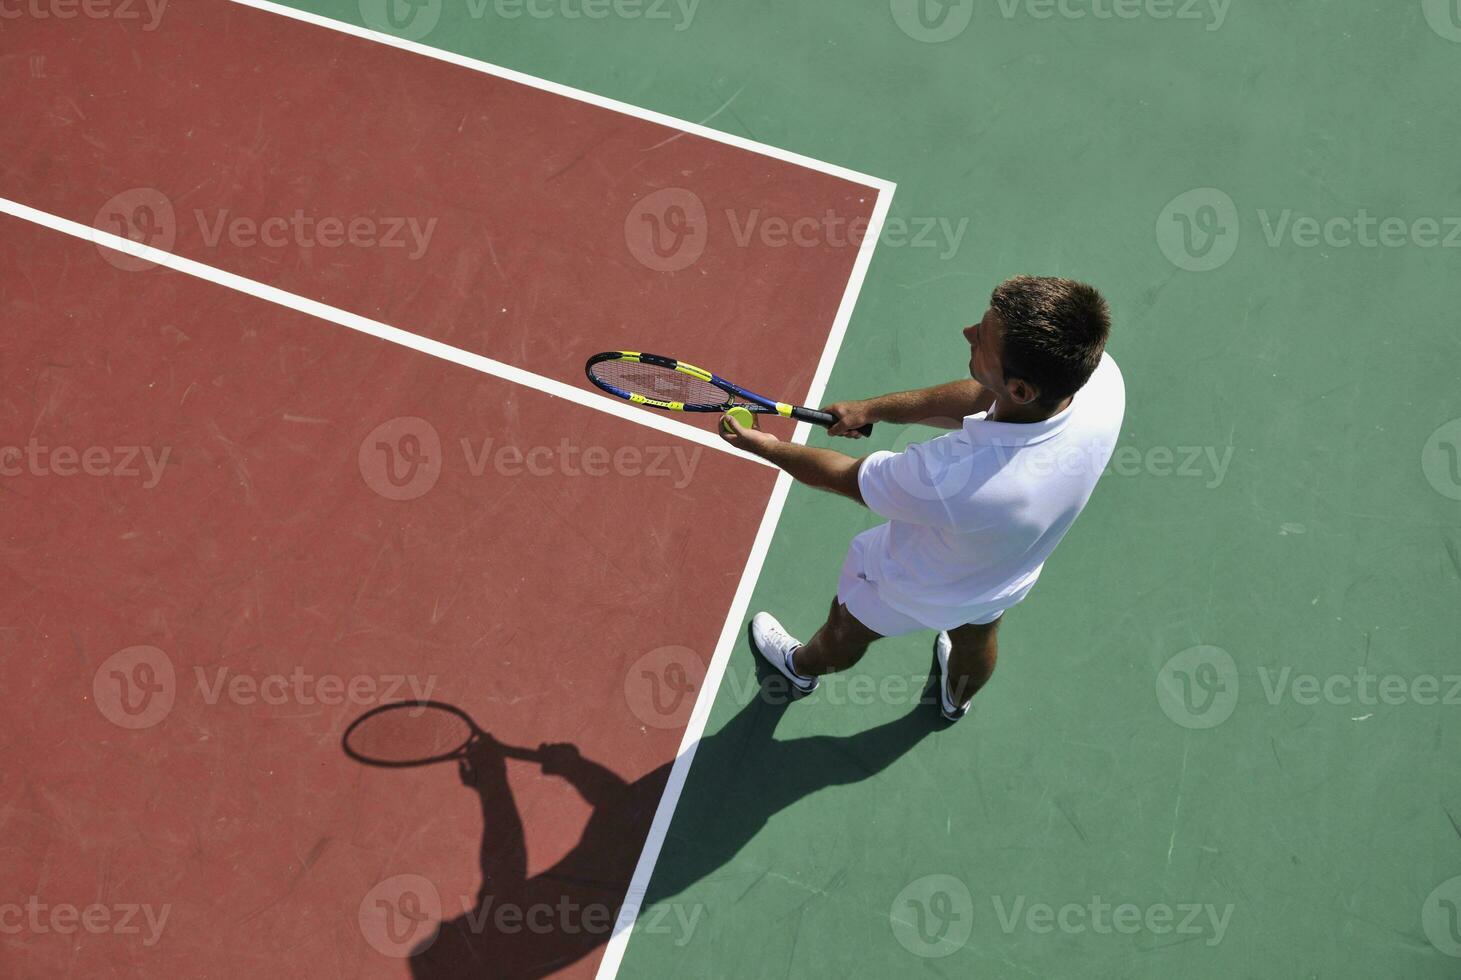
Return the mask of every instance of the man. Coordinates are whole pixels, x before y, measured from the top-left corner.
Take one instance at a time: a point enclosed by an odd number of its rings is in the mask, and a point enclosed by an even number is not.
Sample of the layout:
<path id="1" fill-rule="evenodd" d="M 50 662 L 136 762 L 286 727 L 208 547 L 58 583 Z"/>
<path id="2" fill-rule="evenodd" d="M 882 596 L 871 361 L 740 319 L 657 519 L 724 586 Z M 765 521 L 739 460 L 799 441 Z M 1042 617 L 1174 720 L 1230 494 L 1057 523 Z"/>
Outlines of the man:
<path id="1" fill-rule="evenodd" d="M 877 452 L 861 460 L 827 449 L 797 445 L 724 417 L 721 431 L 725 440 L 778 466 L 801 483 L 849 497 L 889 520 L 852 540 L 827 620 L 805 644 L 792 638 L 768 612 L 757 613 L 750 624 L 754 647 L 803 694 L 815 690 L 819 676 L 853 667 L 877 638 L 934 629 L 942 716 L 950 722 L 959 720 L 993 671 L 997 654 L 996 633 L 1003 614 L 1029 594 L 1046 560 L 1084 507 L 1115 446 L 1125 408 L 1124 382 L 1115 362 L 1104 352 L 1110 329 L 1109 307 L 1094 287 L 1067 279 L 1021 276 L 999 284 L 982 319 L 962 332 L 971 349 L 967 380 L 826 407 L 838 420 L 829 433 L 856 438 L 858 428 L 869 422 L 936 425 L 958 431 L 911 446 L 902 453 Z"/>

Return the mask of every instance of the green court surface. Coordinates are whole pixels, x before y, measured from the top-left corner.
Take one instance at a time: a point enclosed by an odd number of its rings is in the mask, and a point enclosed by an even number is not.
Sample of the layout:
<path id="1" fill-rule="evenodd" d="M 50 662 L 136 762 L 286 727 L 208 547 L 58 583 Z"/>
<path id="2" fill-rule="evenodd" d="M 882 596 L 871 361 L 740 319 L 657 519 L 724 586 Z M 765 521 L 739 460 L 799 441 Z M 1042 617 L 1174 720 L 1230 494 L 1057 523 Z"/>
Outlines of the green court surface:
<path id="1" fill-rule="evenodd" d="M 897 181 L 890 231 L 878 249 L 829 386 L 830 400 L 928 384 L 959 375 L 966 355 L 958 329 L 980 316 L 992 286 L 1014 273 L 1071 275 L 1103 288 L 1117 315 L 1111 348 L 1128 382 L 1123 449 L 1031 597 L 1006 618 L 1000 667 L 968 720 L 944 732 L 909 722 L 931 637 L 882 642 L 855 671 L 883 687 L 841 683 L 784 709 L 755 697 L 752 653 L 739 643 L 657 867 L 650 899 L 618 971 L 621 977 L 1440 978 L 1461 976 L 1461 725 L 1461 602 L 1461 384 L 1461 171 L 1461 11 L 1440 3 L 1243 3 L 984 2 L 919 12 L 915 3 L 740 0 L 586 16 L 580 3 L 517 5 L 441 0 L 440 21 L 423 42 Z M 848 538 L 871 519 L 847 502 L 794 488 L 752 602 L 804 634 L 821 622 Z M 355 0 L 295 5 L 362 24 Z M 885 425 L 864 450 L 918 437 Z"/>

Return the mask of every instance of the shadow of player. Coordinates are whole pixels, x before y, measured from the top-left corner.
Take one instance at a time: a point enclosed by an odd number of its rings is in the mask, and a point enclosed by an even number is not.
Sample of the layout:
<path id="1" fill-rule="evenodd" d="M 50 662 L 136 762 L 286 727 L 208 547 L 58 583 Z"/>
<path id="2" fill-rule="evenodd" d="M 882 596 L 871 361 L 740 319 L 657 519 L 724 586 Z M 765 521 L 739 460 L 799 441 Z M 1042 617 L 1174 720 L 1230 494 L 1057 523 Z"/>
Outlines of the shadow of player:
<path id="1" fill-rule="evenodd" d="M 410 958 L 411 975 L 419 980 L 543 977 L 583 958 L 608 940 L 672 765 L 667 763 L 631 783 L 566 744 L 545 744 L 536 752 L 544 773 L 566 779 L 593 809 L 580 842 L 561 860 L 538 875 L 527 876 L 525 831 L 509 790 L 503 746 L 488 735 L 474 743 L 460 764 L 461 781 L 479 796 L 484 827 L 479 859 L 482 884 L 474 908 L 442 923 L 434 938 L 419 945 Z M 848 737 L 816 736 L 776 742 L 772 734 L 790 701 L 763 672 L 761 694 L 748 702 L 723 728 L 699 741 L 692 773 L 643 904 L 646 909 L 667 901 L 727 864 L 780 810 L 823 788 L 851 784 L 878 774 L 942 726 L 927 697 L 905 716 Z M 687 943 L 698 912 L 671 904 L 662 928 L 679 931 Z"/>

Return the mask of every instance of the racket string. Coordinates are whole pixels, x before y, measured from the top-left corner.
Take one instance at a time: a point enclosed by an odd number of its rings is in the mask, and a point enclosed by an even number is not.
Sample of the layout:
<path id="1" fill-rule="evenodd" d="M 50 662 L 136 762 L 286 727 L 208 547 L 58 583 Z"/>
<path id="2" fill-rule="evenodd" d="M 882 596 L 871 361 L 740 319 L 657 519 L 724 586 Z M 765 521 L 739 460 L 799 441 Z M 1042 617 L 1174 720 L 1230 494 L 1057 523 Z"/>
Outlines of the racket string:
<path id="1" fill-rule="evenodd" d="M 346 738 L 347 749 L 358 758 L 384 765 L 399 765 L 422 762 L 449 757 L 465 749 L 475 734 L 472 724 L 461 714 L 432 705 L 407 703 L 375 709 L 352 724 Z"/>
<path id="2" fill-rule="evenodd" d="M 680 402 L 687 406 L 718 407 L 729 403 L 728 393 L 714 384 L 673 369 L 653 364 L 622 360 L 612 360 L 596 363 L 591 369 L 592 374 L 598 379 L 622 390 L 654 400 L 665 402 Z"/>

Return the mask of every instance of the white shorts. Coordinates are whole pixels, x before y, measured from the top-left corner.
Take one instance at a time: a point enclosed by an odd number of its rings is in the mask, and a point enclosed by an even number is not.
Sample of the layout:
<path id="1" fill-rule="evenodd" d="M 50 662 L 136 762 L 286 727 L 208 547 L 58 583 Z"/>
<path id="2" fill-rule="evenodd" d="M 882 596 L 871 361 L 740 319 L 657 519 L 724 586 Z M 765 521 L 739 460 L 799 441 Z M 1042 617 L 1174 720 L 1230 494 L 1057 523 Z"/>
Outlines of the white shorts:
<path id="1" fill-rule="evenodd" d="M 859 535 L 853 539 L 841 569 L 836 597 L 860 623 L 885 638 L 934 629 L 910 616 L 887 605 L 879 594 L 877 584 L 869 580 L 864 573 L 863 549 L 864 543 Z M 1000 618 L 1005 610 L 981 618 L 980 625 L 991 623 Z"/>

